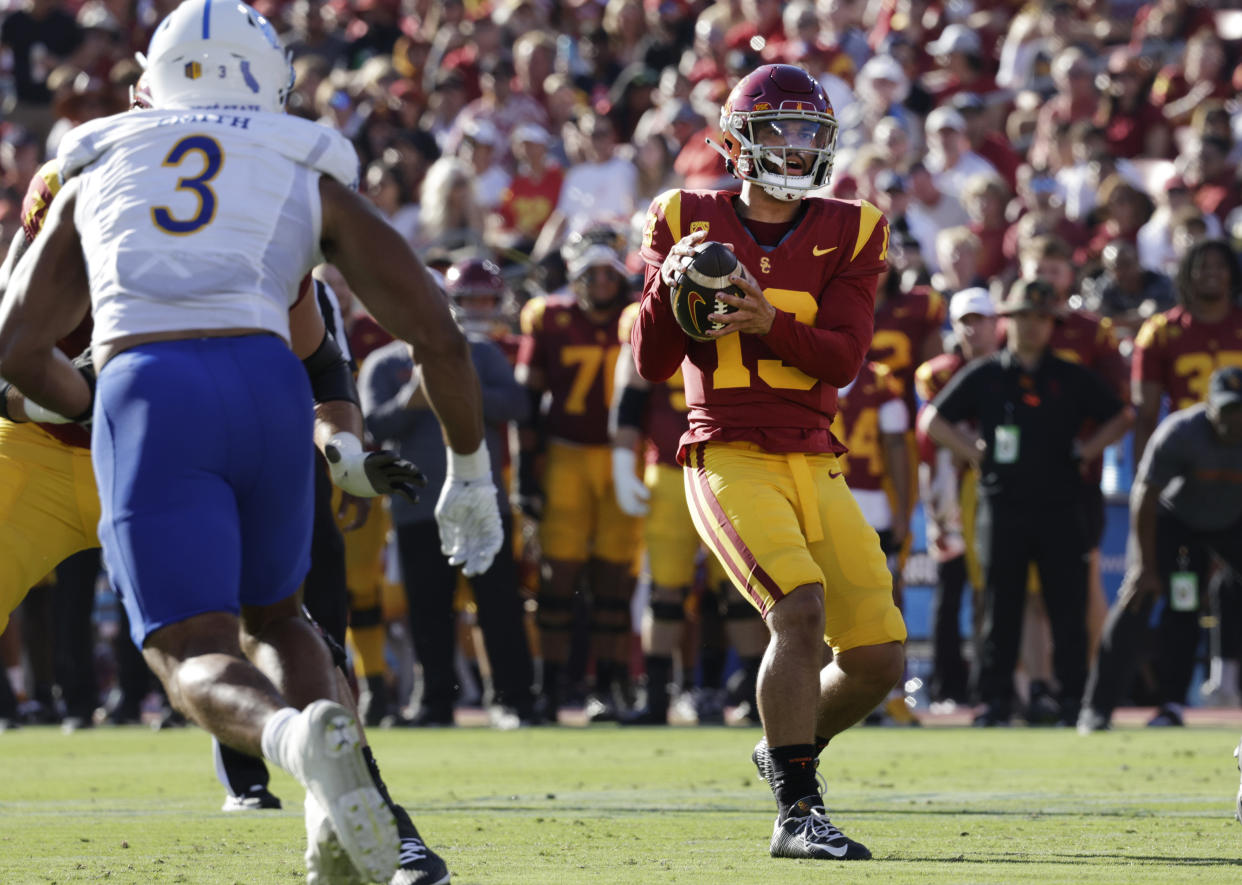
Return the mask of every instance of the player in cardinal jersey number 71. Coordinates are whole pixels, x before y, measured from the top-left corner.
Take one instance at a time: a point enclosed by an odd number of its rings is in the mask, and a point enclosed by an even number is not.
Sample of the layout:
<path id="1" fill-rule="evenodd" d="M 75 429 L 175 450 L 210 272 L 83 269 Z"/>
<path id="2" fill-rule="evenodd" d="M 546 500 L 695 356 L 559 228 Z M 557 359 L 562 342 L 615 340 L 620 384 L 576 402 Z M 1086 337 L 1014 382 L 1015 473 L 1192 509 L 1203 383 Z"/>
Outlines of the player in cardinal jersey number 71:
<path id="1" fill-rule="evenodd" d="M 654 199 L 647 221 L 641 254 L 648 265 L 641 309 L 631 338 L 637 369 L 649 381 L 660 382 L 682 367 L 690 424 L 680 443 L 687 497 L 697 530 L 741 592 L 764 616 L 771 634 L 756 692 L 765 733 L 752 758 L 776 795 L 778 815 L 769 849 L 772 856 L 866 860 L 871 852 L 839 831 L 828 819 L 814 776 L 818 757 L 829 741 L 879 704 L 902 673 L 906 628 L 891 595 L 891 579 L 876 533 L 868 526 L 843 479 L 836 456 L 846 450 L 829 430 L 837 405 L 837 389 L 855 379 L 871 342 L 876 281 L 885 264 L 889 231 L 882 213 L 869 203 L 812 197 L 807 192 L 828 183 L 838 125 L 821 86 L 802 69 L 787 65 L 763 65 L 737 83 L 721 112 L 727 169 L 742 180 L 741 192 L 673 190 Z M 705 342 L 692 341 L 676 322 L 670 306 L 669 283 L 705 238 L 730 245 L 740 263 L 733 279 L 746 296 L 721 295 L 736 311 L 710 317 L 723 325 Z M 835 654 L 832 663 L 821 669 L 825 641 Z"/>

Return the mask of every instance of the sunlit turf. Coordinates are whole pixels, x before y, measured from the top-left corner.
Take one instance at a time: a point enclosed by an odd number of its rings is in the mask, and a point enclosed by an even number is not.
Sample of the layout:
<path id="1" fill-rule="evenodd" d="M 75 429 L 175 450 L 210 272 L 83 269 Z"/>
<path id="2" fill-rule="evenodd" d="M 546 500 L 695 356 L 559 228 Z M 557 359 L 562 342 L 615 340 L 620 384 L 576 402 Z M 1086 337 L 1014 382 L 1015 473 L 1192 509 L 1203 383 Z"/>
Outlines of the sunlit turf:
<path id="1" fill-rule="evenodd" d="M 455 883 L 683 883 L 898 882 L 989 883 L 1034 882 L 1242 882 L 1242 826 L 1231 817 L 1239 779 L 1231 754 L 1239 736 L 1232 729 L 1124 730 L 1082 737 L 1069 730 L 856 729 L 835 740 L 822 763 L 833 821 L 873 850 L 876 861 L 852 864 L 774 860 L 766 855 L 775 807 L 748 760 L 758 730 L 736 728 L 635 729 L 598 726 L 500 733 L 480 728 L 378 731 L 371 735 L 389 785 L 454 871 Z M 0 885 L 71 882 L 286 883 L 304 879 L 301 799 L 291 778 L 277 771 L 271 788 L 287 802 L 282 812 L 221 813 L 223 791 L 214 778 L 207 737 L 198 730 L 98 729 L 66 736 L 51 728 L 27 728 L 0 735 Z"/>

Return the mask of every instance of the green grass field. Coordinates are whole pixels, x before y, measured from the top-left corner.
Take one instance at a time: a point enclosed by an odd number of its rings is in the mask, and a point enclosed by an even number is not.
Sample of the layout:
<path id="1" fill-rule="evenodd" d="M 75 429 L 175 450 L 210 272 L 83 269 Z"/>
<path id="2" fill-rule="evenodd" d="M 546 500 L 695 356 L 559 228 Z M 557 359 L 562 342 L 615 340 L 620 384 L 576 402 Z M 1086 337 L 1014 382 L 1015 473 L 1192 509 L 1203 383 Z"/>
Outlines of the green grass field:
<path id="1" fill-rule="evenodd" d="M 734 728 L 619 729 L 596 727 L 496 732 L 481 728 L 429 731 L 378 731 L 372 737 L 389 785 L 454 871 L 454 883 L 788 883 L 797 881 L 951 883 L 1238 882 L 1242 877 L 1242 826 L 1231 817 L 1238 778 L 1230 753 L 1239 736 L 1234 729 L 1122 730 L 1082 738 L 1069 730 L 855 729 L 835 741 L 824 761 L 833 821 L 873 850 L 876 861 L 850 864 L 773 860 L 766 855 L 774 812 L 769 789 L 756 779 L 748 755 L 758 730 Z M 220 813 L 223 794 L 212 773 L 207 736 L 193 728 L 155 733 L 142 728 L 100 729 L 66 736 L 51 728 L 27 728 L 0 735 L 0 885 L 77 882 L 146 883 L 289 883 L 304 878 L 301 801 L 292 779 L 276 772 L 271 788 L 287 802 L 282 812 Z"/>

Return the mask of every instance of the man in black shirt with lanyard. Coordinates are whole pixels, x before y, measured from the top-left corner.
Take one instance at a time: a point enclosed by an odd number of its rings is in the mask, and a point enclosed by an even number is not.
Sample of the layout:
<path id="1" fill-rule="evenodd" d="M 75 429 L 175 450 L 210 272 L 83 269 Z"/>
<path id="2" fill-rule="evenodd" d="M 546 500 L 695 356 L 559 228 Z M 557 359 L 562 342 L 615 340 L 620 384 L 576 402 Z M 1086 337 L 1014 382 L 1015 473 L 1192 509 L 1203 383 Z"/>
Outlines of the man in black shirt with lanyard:
<path id="1" fill-rule="evenodd" d="M 1048 282 L 1018 280 L 998 309 L 1010 322 L 1006 348 L 963 368 L 937 396 L 919 419 L 923 429 L 934 441 L 981 468 L 976 540 L 985 583 L 981 652 L 974 676 L 975 690 L 986 707 L 975 719 L 975 725 L 1007 725 L 1011 712 L 1014 671 L 1020 640 L 1029 562 L 1037 565 L 1053 632 L 1055 674 L 1060 685 L 1061 723 L 1074 725 L 1086 675 L 1086 630 L 1087 554 L 1090 544 L 1083 509 L 1084 478 L 1082 468 L 1128 430 L 1134 414 L 1094 372 L 1054 356 L 1048 348 L 1054 327 L 1055 294 Z M 954 425 L 972 420 L 980 431 L 977 439 Z M 1076 439 L 1088 420 L 1099 428 L 1083 442 Z"/>

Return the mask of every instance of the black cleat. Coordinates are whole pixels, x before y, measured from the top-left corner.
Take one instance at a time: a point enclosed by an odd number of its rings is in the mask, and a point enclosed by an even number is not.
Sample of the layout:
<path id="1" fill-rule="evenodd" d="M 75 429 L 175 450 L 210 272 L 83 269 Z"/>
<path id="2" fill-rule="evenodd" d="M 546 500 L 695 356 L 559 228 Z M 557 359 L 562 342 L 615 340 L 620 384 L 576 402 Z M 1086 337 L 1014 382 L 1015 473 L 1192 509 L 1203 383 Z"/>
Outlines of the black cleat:
<path id="1" fill-rule="evenodd" d="M 791 811 L 799 812 L 776 821 L 770 847 L 770 854 L 774 857 L 835 860 L 871 860 L 872 854 L 864 845 L 848 838 L 830 821 L 818 796 L 808 796 L 798 802 Z"/>
<path id="2" fill-rule="evenodd" d="M 400 842 L 400 861 L 399 868 L 390 880 L 390 885 L 447 885 L 452 878 L 444 860 L 427 846 L 416 831 L 411 832 L 403 832 Z"/>

